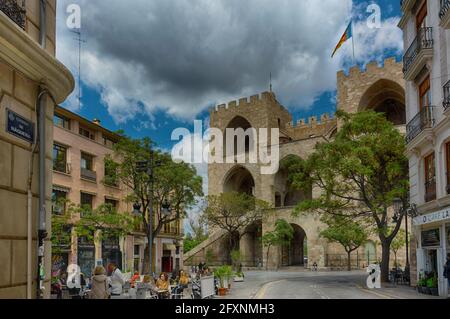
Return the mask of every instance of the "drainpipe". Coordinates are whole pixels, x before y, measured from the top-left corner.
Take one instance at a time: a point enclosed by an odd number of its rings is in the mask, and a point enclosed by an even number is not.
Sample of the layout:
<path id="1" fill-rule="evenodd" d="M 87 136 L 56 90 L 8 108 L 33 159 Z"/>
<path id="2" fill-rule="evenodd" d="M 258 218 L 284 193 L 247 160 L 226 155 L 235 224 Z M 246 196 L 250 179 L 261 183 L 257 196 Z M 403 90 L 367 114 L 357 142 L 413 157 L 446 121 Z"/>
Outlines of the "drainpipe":
<path id="1" fill-rule="evenodd" d="M 39 126 L 38 124 L 39 132 L 39 207 L 38 230 L 38 256 L 37 299 L 43 298 L 44 283 L 45 277 L 45 265 L 44 256 L 45 250 L 44 241 L 48 234 L 46 226 L 46 188 L 47 184 L 46 177 L 46 126 L 46 106 L 47 100 L 45 96 L 46 91 L 42 91 L 38 98 L 39 110 Z"/>
<path id="2" fill-rule="evenodd" d="M 46 43 L 46 0 L 40 0 L 40 44 L 43 49 L 45 49 Z"/>
<path id="3" fill-rule="evenodd" d="M 45 262 L 44 258 L 45 254 L 45 242 L 44 242 L 48 235 L 46 224 L 46 188 L 47 184 L 46 177 L 46 126 L 46 107 L 47 99 L 44 98 L 46 91 L 41 89 L 40 93 L 38 97 L 39 113 L 38 127 L 39 129 L 39 206 L 38 229 L 38 244 L 37 255 L 38 259 L 37 272 L 37 299 L 42 299 L 44 292 L 45 268 Z M 40 0 L 40 44 L 43 49 L 45 49 L 46 41 L 46 0 Z"/>

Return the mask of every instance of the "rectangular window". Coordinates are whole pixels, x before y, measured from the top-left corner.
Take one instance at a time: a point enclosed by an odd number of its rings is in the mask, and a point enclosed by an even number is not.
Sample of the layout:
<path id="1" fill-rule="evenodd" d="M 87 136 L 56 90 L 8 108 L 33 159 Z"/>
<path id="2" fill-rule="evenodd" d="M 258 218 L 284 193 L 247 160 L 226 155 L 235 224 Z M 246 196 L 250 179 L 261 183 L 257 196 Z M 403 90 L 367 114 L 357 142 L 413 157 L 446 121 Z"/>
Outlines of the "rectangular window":
<path id="1" fill-rule="evenodd" d="M 59 172 L 64 173 L 68 173 L 67 170 L 67 148 L 57 144 L 54 144 L 53 149 L 53 170 Z"/>
<path id="2" fill-rule="evenodd" d="M 426 107 L 431 106 L 431 99 L 430 82 L 430 78 L 429 76 L 420 84 L 419 88 L 420 110 L 421 111 Z"/>
<path id="3" fill-rule="evenodd" d="M 54 125 L 65 129 L 70 130 L 70 120 L 63 116 L 56 114 L 54 116 Z"/>
<path id="4" fill-rule="evenodd" d="M 66 208 L 67 194 L 66 192 L 55 190 L 53 190 L 52 195 L 52 213 L 56 215 L 62 215 L 66 212 Z"/>
<path id="5" fill-rule="evenodd" d="M 107 198 L 105 198 L 105 203 L 106 205 L 110 205 L 113 209 L 117 211 L 118 207 L 118 201 L 116 200 L 111 199 Z"/>
<path id="6" fill-rule="evenodd" d="M 86 170 L 93 171 L 93 156 L 90 155 L 85 153 L 81 153 L 81 168 Z"/>
<path id="7" fill-rule="evenodd" d="M 84 137 L 92 140 L 95 140 L 95 136 L 94 133 L 93 133 L 89 130 L 80 126 L 79 130 L 79 134 Z"/>
<path id="8" fill-rule="evenodd" d="M 425 202 L 429 202 L 435 200 L 436 198 L 436 180 L 435 159 L 435 154 L 433 153 L 425 158 L 424 160 L 425 168 Z"/>
<path id="9" fill-rule="evenodd" d="M 84 193 L 82 191 L 80 201 L 80 205 L 83 207 L 87 207 L 91 209 L 93 208 L 93 204 L 94 196 L 90 194 Z"/>
<path id="10" fill-rule="evenodd" d="M 113 139 L 109 137 L 104 134 L 103 135 L 103 144 L 106 146 L 110 148 L 115 147 L 113 146 L 117 143 Z"/>

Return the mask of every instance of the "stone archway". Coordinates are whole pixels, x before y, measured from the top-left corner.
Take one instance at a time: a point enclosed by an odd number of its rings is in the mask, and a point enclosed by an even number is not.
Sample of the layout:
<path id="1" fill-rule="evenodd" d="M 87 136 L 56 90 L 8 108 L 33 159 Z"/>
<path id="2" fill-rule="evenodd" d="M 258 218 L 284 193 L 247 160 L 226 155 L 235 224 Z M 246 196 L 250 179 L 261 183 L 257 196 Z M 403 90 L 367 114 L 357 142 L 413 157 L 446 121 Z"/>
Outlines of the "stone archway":
<path id="1" fill-rule="evenodd" d="M 242 129 L 245 131 L 244 132 L 249 129 L 253 127 L 252 126 L 248 120 L 241 116 L 236 116 L 236 117 L 232 119 L 225 129 L 224 138 L 224 155 L 228 154 L 227 143 L 228 133 L 227 129 Z M 245 153 L 248 153 L 253 150 L 251 143 L 250 138 L 249 136 L 245 136 L 245 143 L 244 147 L 245 149 Z M 234 135 L 234 148 L 233 153 L 235 156 L 239 155 L 238 148 L 238 137 Z"/>
<path id="2" fill-rule="evenodd" d="M 245 193 L 249 195 L 255 195 L 255 181 L 251 173 L 245 167 L 241 166 L 237 166 L 229 172 L 224 180 L 223 185 L 223 192 L 230 192 Z"/>
<path id="3" fill-rule="evenodd" d="M 301 226 L 294 224 L 290 224 L 294 229 L 294 236 L 289 245 L 283 246 L 281 250 L 281 264 L 283 267 L 296 266 L 306 266 L 307 262 L 307 245 L 307 236 L 305 231 Z"/>
<path id="4" fill-rule="evenodd" d="M 362 96 L 359 105 L 359 111 L 370 110 L 374 110 L 375 112 L 384 113 L 387 119 L 397 126 L 406 125 L 405 91 L 401 85 L 391 80 L 385 79 L 380 79 L 369 87 Z"/>
<path id="5" fill-rule="evenodd" d="M 257 267 L 262 264 L 263 260 L 263 250 L 261 238 L 262 238 L 262 220 L 254 223 L 246 228 L 240 242 L 241 261 L 243 267 Z"/>

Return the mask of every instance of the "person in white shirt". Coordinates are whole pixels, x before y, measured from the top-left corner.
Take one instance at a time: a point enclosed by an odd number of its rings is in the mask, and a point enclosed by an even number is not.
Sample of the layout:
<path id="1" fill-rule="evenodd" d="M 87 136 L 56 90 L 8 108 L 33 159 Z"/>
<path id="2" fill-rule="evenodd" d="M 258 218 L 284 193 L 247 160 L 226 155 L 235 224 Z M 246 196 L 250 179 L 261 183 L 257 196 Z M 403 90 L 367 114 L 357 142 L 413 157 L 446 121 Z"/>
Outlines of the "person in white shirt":
<path id="1" fill-rule="evenodd" d="M 121 272 L 119 268 L 113 263 L 112 263 L 108 265 L 108 271 L 110 275 L 111 296 L 118 296 L 122 295 L 123 286 L 125 283 L 125 281 Z"/>

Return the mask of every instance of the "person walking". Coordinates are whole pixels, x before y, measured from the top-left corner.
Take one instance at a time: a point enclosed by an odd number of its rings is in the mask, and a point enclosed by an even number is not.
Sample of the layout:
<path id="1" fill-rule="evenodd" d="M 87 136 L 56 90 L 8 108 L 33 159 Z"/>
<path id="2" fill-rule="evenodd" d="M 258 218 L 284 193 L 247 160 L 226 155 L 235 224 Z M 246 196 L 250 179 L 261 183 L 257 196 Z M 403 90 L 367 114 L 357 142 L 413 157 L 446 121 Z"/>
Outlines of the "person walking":
<path id="1" fill-rule="evenodd" d="M 118 267 L 113 263 L 112 263 L 108 265 L 108 271 L 110 275 L 111 296 L 118 296 L 122 295 L 123 287 L 125 283 L 122 273 Z"/>
<path id="2" fill-rule="evenodd" d="M 109 286 L 108 279 L 105 268 L 101 266 L 97 266 L 94 271 L 94 275 L 92 278 L 92 285 L 90 295 L 90 299 L 109 299 L 108 286 Z"/>

